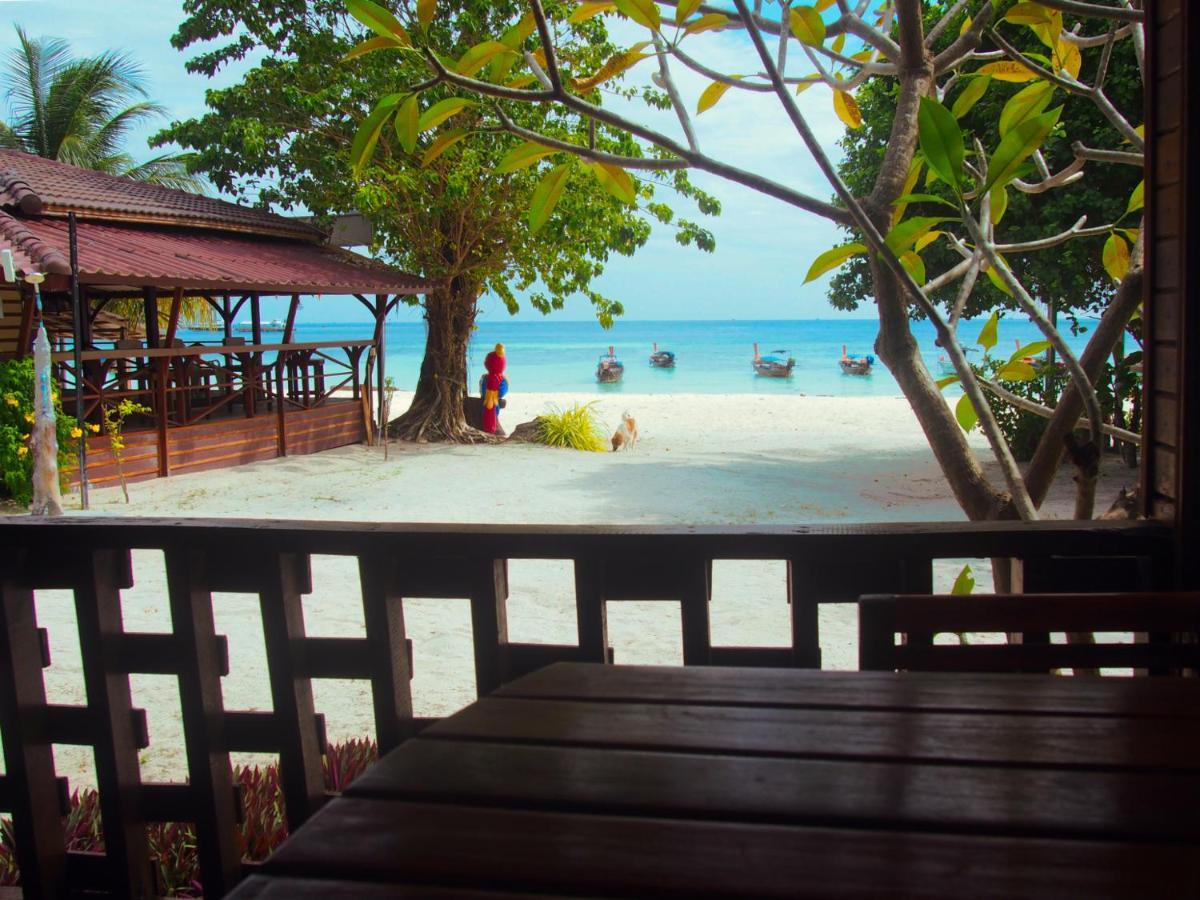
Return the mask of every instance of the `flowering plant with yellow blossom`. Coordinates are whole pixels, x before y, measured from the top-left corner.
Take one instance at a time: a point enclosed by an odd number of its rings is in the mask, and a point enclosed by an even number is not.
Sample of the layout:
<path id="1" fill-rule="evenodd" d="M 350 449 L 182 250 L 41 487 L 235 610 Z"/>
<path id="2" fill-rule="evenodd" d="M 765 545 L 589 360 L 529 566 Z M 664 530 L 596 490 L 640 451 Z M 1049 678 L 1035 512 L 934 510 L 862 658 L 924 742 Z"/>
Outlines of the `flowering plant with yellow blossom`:
<path id="1" fill-rule="evenodd" d="M 0 361 L 0 468 L 0 499 L 9 498 L 22 506 L 31 501 L 33 455 L 29 444 L 35 416 L 33 402 L 34 375 L 32 359 Z M 56 427 L 59 450 L 58 461 L 59 471 L 65 482 L 78 466 L 77 447 L 83 432 L 74 418 L 62 413 L 57 390 L 55 391 Z"/>

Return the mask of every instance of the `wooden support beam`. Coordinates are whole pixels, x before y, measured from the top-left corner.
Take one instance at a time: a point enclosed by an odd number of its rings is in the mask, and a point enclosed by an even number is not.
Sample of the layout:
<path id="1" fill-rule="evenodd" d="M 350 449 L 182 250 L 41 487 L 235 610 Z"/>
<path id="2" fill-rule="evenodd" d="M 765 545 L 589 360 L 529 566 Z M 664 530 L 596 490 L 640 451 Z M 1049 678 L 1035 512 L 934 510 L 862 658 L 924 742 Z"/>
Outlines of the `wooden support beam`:
<path id="1" fill-rule="evenodd" d="M 178 328 L 183 299 L 183 287 L 177 287 L 174 292 L 170 309 L 166 336 L 163 344 L 168 347 L 172 346 L 175 339 Z"/>
<path id="2" fill-rule="evenodd" d="M 293 340 L 295 323 L 300 303 L 300 294 L 293 294 L 291 298 L 282 343 L 291 343 Z"/>
<path id="3" fill-rule="evenodd" d="M 222 307 L 220 311 L 222 317 L 224 338 L 227 340 L 232 337 L 232 328 L 234 311 L 231 304 L 231 300 L 229 296 L 225 295 L 222 301 Z"/>
<path id="4" fill-rule="evenodd" d="M 22 283 L 21 289 L 22 305 L 16 352 L 19 359 L 31 354 L 34 327 L 36 314 L 36 302 L 32 288 L 28 285 Z"/>
<path id="5" fill-rule="evenodd" d="M 158 311 L 158 299 L 156 290 L 151 287 L 144 287 L 143 292 L 146 342 L 147 347 L 160 347 L 160 342 Z"/>
<path id="6" fill-rule="evenodd" d="M 261 310 L 260 295 L 255 293 L 250 296 L 251 304 L 252 339 L 254 344 L 262 344 Z"/>

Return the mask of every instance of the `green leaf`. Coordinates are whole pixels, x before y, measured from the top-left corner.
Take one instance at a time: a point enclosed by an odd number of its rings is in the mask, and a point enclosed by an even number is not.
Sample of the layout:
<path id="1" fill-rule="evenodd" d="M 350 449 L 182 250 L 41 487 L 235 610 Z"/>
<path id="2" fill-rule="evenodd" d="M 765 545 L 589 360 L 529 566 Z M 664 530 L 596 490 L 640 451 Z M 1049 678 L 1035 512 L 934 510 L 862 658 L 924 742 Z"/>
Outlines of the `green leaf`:
<path id="1" fill-rule="evenodd" d="M 346 0 L 346 7 L 351 16 L 381 36 L 398 39 L 403 47 L 411 47 L 411 40 L 407 32 L 391 12 L 370 0 Z"/>
<path id="2" fill-rule="evenodd" d="M 928 232 L 917 239 L 913 246 L 914 251 L 918 253 L 922 252 L 925 248 L 934 242 L 940 237 L 946 233 L 942 231 L 934 230 Z"/>
<path id="3" fill-rule="evenodd" d="M 471 130 L 463 128 L 446 130 L 436 138 L 426 151 L 422 159 L 422 167 L 426 167 L 451 147 L 469 135 Z"/>
<path id="4" fill-rule="evenodd" d="M 394 49 L 403 46 L 395 37 L 389 36 L 378 36 L 365 40 L 357 45 L 342 58 L 345 62 L 378 50 L 387 49 Z"/>
<path id="5" fill-rule="evenodd" d="M 805 278 L 804 283 L 809 283 L 827 272 L 840 266 L 852 256 L 865 253 L 869 250 L 865 244 L 855 242 L 833 248 L 819 255 L 812 264 Z"/>
<path id="6" fill-rule="evenodd" d="M 885 244 L 898 256 L 911 249 L 917 240 L 943 222 L 948 221 L 950 217 L 913 217 L 898 224 L 889 231 L 885 238 Z"/>
<path id="7" fill-rule="evenodd" d="M 998 378 L 1005 381 L 1014 381 L 1023 382 L 1035 380 L 1037 376 L 1036 371 L 1033 366 L 1022 360 L 1017 360 L 1005 364 L 997 373 Z"/>
<path id="8" fill-rule="evenodd" d="M 979 418 L 977 413 L 968 395 L 964 393 L 960 398 L 956 405 L 955 412 L 955 417 L 963 430 L 969 432 L 978 424 Z"/>
<path id="9" fill-rule="evenodd" d="M 1050 349 L 1052 345 L 1050 341 L 1044 340 L 1033 342 L 1018 348 L 1010 358 L 1009 363 L 1014 362 L 1038 356 Z"/>
<path id="10" fill-rule="evenodd" d="M 437 0 L 417 0 L 416 7 L 416 12 L 418 21 L 423 31 L 428 31 L 436 12 Z"/>
<path id="11" fill-rule="evenodd" d="M 637 203 L 637 192 L 635 183 L 629 173 L 619 166 L 601 162 L 587 163 L 589 169 L 605 189 L 616 198 L 632 205 Z"/>
<path id="12" fill-rule="evenodd" d="M 912 194 L 906 194 L 894 201 L 893 205 L 909 204 L 922 202 L 937 203 L 951 208 L 957 211 L 957 207 L 945 199 L 932 194 L 922 193 L 914 193 Z"/>
<path id="13" fill-rule="evenodd" d="M 1108 238 L 1103 248 L 1102 261 L 1106 272 L 1118 283 L 1123 279 L 1129 268 L 1130 262 L 1129 244 L 1120 235 L 1113 233 Z"/>
<path id="14" fill-rule="evenodd" d="M 373 152 L 386 121 L 404 95 L 400 93 L 385 96 L 364 120 L 357 131 L 351 147 L 350 160 L 353 175 L 356 179 L 361 177 L 362 170 Z"/>
<path id="15" fill-rule="evenodd" d="M 701 94 L 698 100 L 696 111 L 697 114 L 701 114 L 716 105 L 719 101 L 732 86 L 728 83 L 717 81 L 713 81 Z"/>
<path id="16" fill-rule="evenodd" d="M 661 26 L 661 14 L 654 0 L 615 0 L 615 7 L 623 14 L 634 21 L 654 31 L 658 31 Z"/>
<path id="17" fill-rule="evenodd" d="M 568 21 L 573 24 L 579 24 L 586 21 L 603 12 L 614 9 L 617 5 L 613 2 L 583 2 L 570 16 Z"/>
<path id="18" fill-rule="evenodd" d="M 951 385 L 960 381 L 960 377 L 956 374 L 954 375 L 946 376 L 936 381 L 936 385 L 940 391 Z"/>
<path id="19" fill-rule="evenodd" d="M 987 92 L 992 80 L 990 76 L 983 75 L 972 78 L 964 89 L 955 100 L 951 108 L 951 112 L 955 119 L 961 119 Z"/>
<path id="20" fill-rule="evenodd" d="M 983 327 L 977 339 L 976 343 L 987 351 L 990 351 L 998 343 L 998 330 L 999 314 L 997 310 L 993 312 Z"/>
<path id="21" fill-rule="evenodd" d="M 811 6 L 800 6 L 792 9 L 790 13 L 790 26 L 792 34 L 802 43 L 815 47 L 822 47 L 826 37 L 826 26 L 820 14 Z"/>
<path id="22" fill-rule="evenodd" d="M 999 133 L 1001 138 L 1019 124 L 1043 113 L 1054 95 L 1055 85 L 1047 81 L 1038 81 L 1017 92 L 1005 104 L 999 118 Z"/>
<path id="23" fill-rule="evenodd" d="M 997 272 L 994 267 L 985 264 L 983 270 L 988 279 L 995 288 L 1007 296 L 1012 297 L 1013 293 L 1007 283 Z"/>
<path id="24" fill-rule="evenodd" d="M 918 285 L 922 285 L 925 283 L 926 275 L 925 265 L 921 257 L 915 251 L 908 251 L 900 256 L 899 260 L 901 264 L 911 275 Z"/>
<path id="25" fill-rule="evenodd" d="M 684 30 L 684 34 L 689 36 L 726 27 L 730 21 L 729 17 L 725 15 L 717 13 L 710 13 L 704 15 L 687 25 Z"/>
<path id="26" fill-rule="evenodd" d="M 400 105 L 396 115 L 395 126 L 397 136 L 406 152 L 411 153 L 415 150 L 418 137 L 418 123 L 420 111 L 418 94 L 410 96 Z"/>
<path id="27" fill-rule="evenodd" d="M 920 148 L 931 170 L 950 185 L 956 194 L 961 193 L 964 157 L 964 142 L 957 120 L 942 104 L 929 97 L 921 97 L 918 118 Z"/>
<path id="28" fill-rule="evenodd" d="M 498 41 L 488 40 L 475 45 L 465 52 L 456 65 L 457 72 L 462 75 L 473 76 L 498 56 L 502 54 L 508 54 L 517 55 L 515 51 Z"/>
<path id="29" fill-rule="evenodd" d="M 1063 109 L 1061 106 L 1031 118 L 1016 126 L 1004 136 L 989 162 L 988 177 L 984 189 L 989 190 L 995 185 L 1006 185 L 1016 177 L 1021 166 L 1043 143 L 1057 123 Z"/>
<path id="30" fill-rule="evenodd" d="M 418 124 L 418 131 L 423 132 L 436 127 L 446 120 L 464 110 L 479 105 L 476 101 L 459 97 L 451 97 L 438 102 L 421 114 Z"/>
<path id="31" fill-rule="evenodd" d="M 1143 179 L 1135 188 L 1130 198 L 1125 214 L 1128 215 L 1144 208 L 1144 199 L 1145 183 Z"/>
<path id="32" fill-rule="evenodd" d="M 965 565 L 956 578 L 951 589 L 951 595 L 956 596 L 966 596 L 972 594 L 976 586 L 976 580 L 970 565 Z"/>
<path id="33" fill-rule="evenodd" d="M 990 213 L 990 220 L 993 225 L 999 224 L 1003 217 L 1008 207 L 1009 198 L 1007 188 L 1001 185 L 996 185 L 990 192 L 990 200 L 991 204 Z"/>
<path id="34" fill-rule="evenodd" d="M 536 142 L 527 141 L 507 153 L 494 170 L 495 174 L 504 174 L 520 170 L 534 164 L 543 157 L 550 155 L 559 151 Z"/>
<path id="35" fill-rule="evenodd" d="M 702 0 L 680 0 L 676 8 L 675 20 L 677 25 L 682 26 L 685 21 L 700 7 Z"/>
<path id="36" fill-rule="evenodd" d="M 572 162 L 566 162 L 552 169 L 541 181 L 535 190 L 528 214 L 530 229 L 536 233 L 545 225 L 562 194 L 572 167 Z"/>

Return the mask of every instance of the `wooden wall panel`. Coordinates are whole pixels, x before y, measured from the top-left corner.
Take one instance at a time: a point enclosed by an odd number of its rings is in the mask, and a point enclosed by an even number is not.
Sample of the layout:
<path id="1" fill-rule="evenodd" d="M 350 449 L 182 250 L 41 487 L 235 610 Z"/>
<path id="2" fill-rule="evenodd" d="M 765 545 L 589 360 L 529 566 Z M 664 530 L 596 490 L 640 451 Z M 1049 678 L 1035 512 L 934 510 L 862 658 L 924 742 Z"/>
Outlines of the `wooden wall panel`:
<path id="1" fill-rule="evenodd" d="M 1189 102 L 1199 96 L 1194 48 L 1200 46 L 1200 8 L 1180 0 L 1148 0 L 1147 7 L 1148 86 L 1146 112 L 1148 190 L 1147 223 L 1148 268 L 1146 308 L 1146 443 L 1143 494 L 1147 515 L 1176 523 L 1180 583 L 1191 585 L 1200 584 L 1200 565 L 1187 550 L 1200 538 L 1200 337 L 1194 333 L 1200 324 L 1197 295 L 1200 286 L 1200 262 L 1193 246 L 1198 230 L 1197 170 L 1191 156 L 1200 145 L 1196 139 L 1197 121 Z"/>

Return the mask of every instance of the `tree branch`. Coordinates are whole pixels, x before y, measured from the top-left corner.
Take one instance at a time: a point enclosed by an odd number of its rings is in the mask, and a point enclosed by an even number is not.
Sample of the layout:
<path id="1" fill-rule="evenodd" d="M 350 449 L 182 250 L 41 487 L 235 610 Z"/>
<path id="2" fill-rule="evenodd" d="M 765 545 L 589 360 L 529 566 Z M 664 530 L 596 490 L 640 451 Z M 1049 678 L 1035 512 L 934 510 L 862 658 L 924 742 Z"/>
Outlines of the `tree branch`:
<path id="1" fill-rule="evenodd" d="M 1054 409 L 1013 393 L 997 383 L 986 379 L 981 379 L 981 384 L 1000 399 L 1016 407 L 1048 419 L 1053 418 L 1055 413 Z M 1102 433 L 1131 444 L 1140 445 L 1141 441 L 1141 436 L 1133 432 L 1102 422 L 1098 428 Z M 1078 425 L 1090 428 L 1091 423 L 1087 418 L 1079 418 Z"/>
<path id="2" fill-rule="evenodd" d="M 1144 21 L 1144 13 L 1140 10 L 1108 6 L 1076 0 L 1038 0 L 1042 5 L 1065 12 L 1088 17 L 1107 19 L 1118 21 L 1139 23 Z"/>

